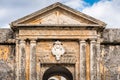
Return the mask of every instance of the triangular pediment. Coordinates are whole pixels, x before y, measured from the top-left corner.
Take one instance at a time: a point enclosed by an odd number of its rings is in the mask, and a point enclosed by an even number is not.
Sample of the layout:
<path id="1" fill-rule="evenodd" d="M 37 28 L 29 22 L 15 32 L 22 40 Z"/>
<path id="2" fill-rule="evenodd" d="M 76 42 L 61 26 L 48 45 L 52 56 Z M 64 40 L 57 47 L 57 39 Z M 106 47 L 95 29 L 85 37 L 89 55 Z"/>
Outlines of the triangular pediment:
<path id="1" fill-rule="evenodd" d="M 72 16 L 67 16 L 70 14 L 63 14 L 62 12 L 58 11 L 52 11 L 54 12 L 48 13 L 44 16 L 31 20 L 29 20 L 21 23 L 28 24 L 81 24 L 85 22 L 82 22 L 76 19 L 73 19 Z"/>
<path id="2" fill-rule="evenodd" d="M 20 24 L 29 24 L 34 25 L 38 24 L 36 25 L 43 24 L 49 25 L 53 24 L 52 25 L 57 24 L 61 25 L 59 24 L 66 24 L 64 25 L 70 24 L 68 25 L 72 24 L 73 25 L 74 24 L 75 25 L 90 24 L 97 24 L 93 22 L 86 19 L 85 21 L 84 18 L 79 17 L 73 14 L 71 14 L 63 10 L 52 10 L 54 11 L 46 12 L 43 16 L 39 15 L 41 16 L 37 16 L 37 18 L 32 18 L 19 23 Z"/>
<path id="3" fill-rule="evenodd" d="M 14 25 L 15 27 L 17 26 L 21 26 L 30 25 L 28 26 L 32 25 L 30 26 L 35 25 L 33 26 L 38 25 L 36 26 L 41 25 L 80 25 L 78 26 L 83 25 L 89 26 L 90 25 L 104 26 L 106 25 L 105 23 L 101 21 L 91 17 L 87 15 L 77 11 L 64 5 L 60 3 L 56 3 L 54 4 L 49 6 L 41 10 L 31 14 L 15 21 L 11 23 L 11 24 L 14 29 Z"/>

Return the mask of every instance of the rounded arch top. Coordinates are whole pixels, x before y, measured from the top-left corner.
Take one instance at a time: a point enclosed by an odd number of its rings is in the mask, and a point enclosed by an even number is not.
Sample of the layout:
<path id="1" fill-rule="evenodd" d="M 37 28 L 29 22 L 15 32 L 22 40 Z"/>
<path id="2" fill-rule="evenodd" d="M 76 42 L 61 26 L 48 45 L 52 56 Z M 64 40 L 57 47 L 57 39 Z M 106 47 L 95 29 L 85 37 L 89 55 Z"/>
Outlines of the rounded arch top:
<path id="1" fill-rule="evenodd" d="M 73 77 L 71 72 L 66 68 L 62 66 L 53 66 L 51 67 L 44 72 L 42 80 L 47 80 L 51 77 L 57 75 L 65 77 L 67 80 L 73 80 Z"/>

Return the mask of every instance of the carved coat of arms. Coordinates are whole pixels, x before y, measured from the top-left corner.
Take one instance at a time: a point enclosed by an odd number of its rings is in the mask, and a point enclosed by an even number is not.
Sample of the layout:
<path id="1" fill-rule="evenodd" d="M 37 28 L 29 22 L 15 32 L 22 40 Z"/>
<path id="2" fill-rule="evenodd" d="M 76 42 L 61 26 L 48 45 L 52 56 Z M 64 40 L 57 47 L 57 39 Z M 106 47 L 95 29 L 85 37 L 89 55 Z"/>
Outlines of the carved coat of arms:
<path id="1" fill-rule="evenodd" d="M 61 56 L 65 53 L 65 51 L 64 47 L 63 47 L 61 42 L 60 41 L 56 41 L 53 45 L 52 49 L 52 53 L 56 58 L 57 61 L 59 61 Z"/>

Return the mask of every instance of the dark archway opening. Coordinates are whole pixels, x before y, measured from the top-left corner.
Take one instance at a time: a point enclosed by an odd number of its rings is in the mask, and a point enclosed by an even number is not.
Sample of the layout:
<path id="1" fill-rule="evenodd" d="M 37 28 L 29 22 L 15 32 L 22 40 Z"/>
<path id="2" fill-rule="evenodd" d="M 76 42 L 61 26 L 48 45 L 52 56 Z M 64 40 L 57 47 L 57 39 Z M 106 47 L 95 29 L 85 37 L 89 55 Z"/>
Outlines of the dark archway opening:
<path id="1" fill-rule="evenodd" d="M 73 80 L 73 78 L 72 74 L 69 70 L 64 67 L 60 66 L 52 66 L 52 67 L 46 70 L 43 76 L 42 80 L 49 80 L 50 77 L 58 75 L 56 76 L 62 76 L 67 80 Z"/>

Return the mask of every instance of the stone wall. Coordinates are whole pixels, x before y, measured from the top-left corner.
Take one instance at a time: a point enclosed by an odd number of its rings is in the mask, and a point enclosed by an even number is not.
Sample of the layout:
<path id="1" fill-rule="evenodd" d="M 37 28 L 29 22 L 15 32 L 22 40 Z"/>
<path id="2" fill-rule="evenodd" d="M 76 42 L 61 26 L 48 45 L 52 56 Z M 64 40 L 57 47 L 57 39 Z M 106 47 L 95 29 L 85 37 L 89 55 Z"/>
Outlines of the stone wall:
<path id="1" fill-rule="evenodd" d="M 9 41 L 9 39 L 11 39 L 15 38 L 15 36 L 12 30 L 8 28 L 9 29 L 5 28 L 2 28 L 4 29 L 0 29 L 0 43 L 5 43 Z"/>
<path id="2" fill-rule="evenodd" d="M 105 29 L 102 34 L 103 42 L 101 44 L 101 55 L 100 64 L 101 76 L 102 80 L 120 80 L 120 29 Z M 3 80 L 14 80 L 15 78 L 15 65 L 16 67 L 15 62 L 15 43 L 8 43 L 9 39 L 14 39 L 15 37 L 13 31 L 10 29 L 0 29 L 0 79 Z"/>
<path id="3" fill-rule="evenodd" d="M 120 43 L 120 29 L 105 29 L 102 34 L 103 40 L 105 43 Z"/>
<path id="4" fill-rule="evenodd" d="M 0 44 L 0 80 L 14 80 L 15 76 L 15 45 L 11 44 Z"/>
<path id="5" fill-rule="evenodd" d="M 101 74 L 102 80 L 120 80 L 120 29 L 105 29 L 103 32 L 102 36 L 103 38 L 103 43 L 101 45 Z"/>
<path id="6" fill-rule="evenodd" d="M 101 70 L 101 72 L 102 76 L 101 74 L 102 80 L 120 80 L 120 45 L 101 45 L 101 67 L 102 65 Z"/>
<path id="7" fill-rule="evenodd" d="M 15 78 L 15 44 L 12 42 L 11 44 L 10 39 L 11 41 L 14 37 L 13 31 L 10 29 L 0 29 L 0 80 L 14 80 Z"/>

